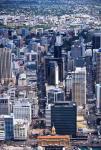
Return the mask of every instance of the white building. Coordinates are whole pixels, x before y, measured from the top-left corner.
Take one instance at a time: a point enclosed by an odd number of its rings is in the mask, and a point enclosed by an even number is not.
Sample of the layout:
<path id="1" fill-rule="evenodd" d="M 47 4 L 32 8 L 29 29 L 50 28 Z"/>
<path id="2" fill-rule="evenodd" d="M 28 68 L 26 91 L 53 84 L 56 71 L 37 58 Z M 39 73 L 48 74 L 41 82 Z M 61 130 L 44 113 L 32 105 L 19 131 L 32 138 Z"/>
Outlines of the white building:
<path id="1" fill-rule="evenodd" d="M 21 119 L 29 122 L 30 124 L 31 120 L 31 104 L 25 99 L 21 99 L 16 102 L 15 103 L 13 107 L 14 119 Z"/>
<path id="2" fill-rule="evenodd" d="M 101 109 L 101 84 L 96 84 L 96 104 L 97 112 L 100 113 Z"/>
<path id="3" fill-rule="evenodd" d="M 21 120 L 14 120 L 14 140 L 27 140 L 28 134 L 28 124 Z"/>
<path id="4" fill-rule="evenodd" d="M 82 68 L 76 68 L 76 69 L 73 73 L 72 71 L 73 77 L 72 92 L 72 97 L 73 101 L 75 101 L 77 105 L 78 106 L 82 106 L 86 104 L 86 68 L 84 67 Z"/>
<path id="5" fill-rule="evenodd" d="M 72 87 L 73 79 L 72 74 L 69 74 L 66 79 L 66 91 L 68 95 L 72 89 Z"/>
<path id="6" fill-rule="evenodd" d="M 63 43 L 62 39 L 62 35 L 57 35 L 56 37 L 56 41 L 55 46 L 61 46 Z"/>
<path id="7" fill-rule="evenodd" d="M 51 108 L 52 104 L 48 104 L 46 107 L 45 113 L 46 121 L 46 127 L 51 127 Z"/>
<path id="8" fill-rule="evenodd" d="M 26 78 L 26 74 L 25 73 L 21 73 L 23 74 L 20 74 L 18 81 L 18 85 L 21 86 L 26 86 L 27 84 Z"/>

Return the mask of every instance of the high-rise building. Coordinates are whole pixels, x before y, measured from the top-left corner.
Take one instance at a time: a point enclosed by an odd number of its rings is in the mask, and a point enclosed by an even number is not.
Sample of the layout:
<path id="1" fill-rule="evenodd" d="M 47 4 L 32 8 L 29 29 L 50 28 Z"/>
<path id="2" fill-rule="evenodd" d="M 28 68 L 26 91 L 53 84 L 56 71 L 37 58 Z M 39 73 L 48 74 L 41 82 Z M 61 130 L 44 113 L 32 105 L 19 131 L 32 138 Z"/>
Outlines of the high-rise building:
<path id="1" fill-rule="evenodd" d="M 0 46 L 0 80 L 3 84 L 5 80 L 6 81 L 10 81 L 8 80 L 11 79 L 11 50 L 7 48 L 1 48 Z"/>
<path id="2" fill-rule="evenodd" d="M 96 81 L 99 85 L 101 82 L 101 49 L 97 52 L 96 53 Z"/>
<path id="3" fill-rule="evenodd" d="M 77 106 L 81 106 L 86 104 L 86 68 L 85 67 L 83 68 L 76 68 L 76 69 L 73 73 L 72 71 L 73 75 L 73 79 L 72 90 L 72 97 L 73 101 L 75 101 L 77 105 Z"/>
<path id="4" fill-rule="evenodd" d="M 10 113 L 10 109 L 11 111 L 10 106 L 10 97 L 6 95 L 2 95 L 1 97 L 0 95 L 0 115 L 9 115 Z"/>
<path id="5" fill-rule="evenodd" d="M 14 137 L 13 132 L 13 117 L 8 115 L 1 115 L 0 118 L 0 140 L 13 140 Z"/>
<path id="6" fill-rule="evenodd" d="M 66 80 L 65 83 L 66 81 L 65 85 L 66 83 L 65 87 L 66 95 L 66 100 L 67 100 L 71 101 L 72 99 L 72 88 L 73 80 L 72 73 L 68 73 L 67 78 L 66 76 Z"/>
<path id="7" fill-rule="evenodd" d="M 49 63 L 48 70 L 48 74 L 49 72 L 48 77 L 48 84 L 51 85 L 57 85 L 59 81 L 58 77 L 59 73 L 58 74 L 59 69 L 58 71 L 58 65 L 56 61 L 50 61 Z"/>
<path id="8" fill-rule="evenodd" d="M 54 49 L 54 58 L 61 58 L 62 56 L 62 47 L 60 46 L 55 46 Z"/>
<path id="9" fill-rule="evenodd" d="M 84 57 L 85 55 L 85 44 L 84 43 L 79 41 L 80 40 L 76 40 L 72 46 L 71 47 L 71 58 L 75 59 L 74 60 L 78 58 L 79 57 Z"/>
<path id="10" fill-rule="evenodd" d="M 58 101 L 64 101 L 65 99 L 65 95 L 64 91 L 60 88 L 56 88 L 49 90 L 47 93 L 47 100 L 48 104 L 50 104 L 54 103 Z"/>
<path id="11" fill-rule="evenodd" d="M 49 66 L 50 62 L 55 62 L 53 61 L 57 62 L 58 68 L 58 77 L 60 82 L 63 82 L 64 74 L 64 60 L 61 58 L 45 57 L 45 77 L 46 81 L 48 81 L 49 75 Z"/>
<path id="12" fill-rule="evenodd" d="M 13 107 L 14 118 L 17 119 L 21 119 L 29 122 L 30 124 L 31 120 L 31 104 L 27 101 L 25 99 L 21 99 L 21 100 L 16 101 Z"/>
<path id="13" fill-rule="evenodd" d="M 86 74 L 87 88 L 87 99 L 92 99 L 94 94 L 94 76 L 93 78 L 94 71 L 93 67 L 92 58 L 91 56 L 86 56 L 85 59 L 86 65 L 86 69 L 87 73 Z"/>
<path id="14" fill-rule="evenodd" d="M 96 103 L 97 113 L 101 113 L 101 84 L 96 84 Z"/>
<path id="15" fill-rule="evenodd" d="M 54 126 L 56 129 L 56 133 L 62 135 L 70 135 L 74 137 L 76 136 L 76 123 L 77 111 L 76 104 L 72 102 L 60 101 L 62 102 L 56 102 L 56 103 L 52 105 L 48 105 L 46 109 L 46 126 L 48 127 L 52 127 L 54 124 Z"/>
<path id="16" fill-rule="evenodd" d="M 63 45 L 62 34 L 61 36 L 58 32 L 57 34 L 55 44 L 55 46 L 62 46 Z"/>
<path id="17" fill-rule="evenodd" d="M 95 32 L 92 39 L 92 43 L 93 49 L 97 49 L 101 48 L 101 31 L 97 31 L 99 32 Z"/>

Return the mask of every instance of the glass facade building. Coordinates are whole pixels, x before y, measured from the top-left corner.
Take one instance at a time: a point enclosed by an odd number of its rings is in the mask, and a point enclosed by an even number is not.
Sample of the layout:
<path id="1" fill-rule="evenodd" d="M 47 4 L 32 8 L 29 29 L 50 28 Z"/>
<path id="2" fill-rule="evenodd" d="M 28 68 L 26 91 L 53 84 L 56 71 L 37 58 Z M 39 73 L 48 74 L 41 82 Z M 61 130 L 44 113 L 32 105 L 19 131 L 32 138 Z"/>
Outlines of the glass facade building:
<path id="1" fill-rule="evenodd" d="M 13 118 L 5 118 L 5 139 L 8 140 L 12 140 L 14 136 L 13 133 Z"/>
<path id="2" fill-rule="evenodd" d="M 62 135 L 70 135 L 74 137 L 76 136 L 76 119 L 77 113 L 76 104 L 71 102 L 59 102 L 55 103 L 52 107 L 51 105 L 51 128 L 54 125 L 56 129 L 56 133 Z"/>

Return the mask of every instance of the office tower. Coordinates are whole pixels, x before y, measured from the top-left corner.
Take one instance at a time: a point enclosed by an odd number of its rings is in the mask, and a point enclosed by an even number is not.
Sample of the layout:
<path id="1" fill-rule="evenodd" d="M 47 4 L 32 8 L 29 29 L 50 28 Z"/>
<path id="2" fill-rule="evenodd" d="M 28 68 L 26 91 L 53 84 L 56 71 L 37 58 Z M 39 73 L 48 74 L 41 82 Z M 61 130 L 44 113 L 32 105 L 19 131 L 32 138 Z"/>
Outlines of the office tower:
<path id="1" fill-rule="evenodd" d="M 65 95 L 64 91 L 60 88 L 56 88 L 52 89 L 48 91 L 47 92 L 47 100 L 48 104 L 50 104 L 54 103 L 58 101 L 64 101 L 65 99 Z"/>
<path id="2" fill-rule="evenodd" d="M 58 68 L 58 77 L 60 82 L 63 82 L 64 74 L 64 60 L 62 58 L 58 58 L 48 57 L 49 56 L 45 57 L 45 78 L 47 83 L 49 76 L 49 66 L 50 62 L 55 62 L 53 61 L 57 62 Z"/>
<path id="3" fill-rule="evenodd" d="M 61 58 L 62 56 L 62 46 L 55 46 L 54 49 L 54 58 Z"/>
<path id="4" fill-rule="evenodd" d="M 96 103 L 97 113 L 101 113 L 101 84 L 96 84 Z"/>
<path id="5" fill-rule="evenodd" d="M 0 98 L 0 115 L 6 115 L 10 114 L 10 97 L 6 95 L 1 95 Z"/>
<path id="6" fill-rule="evenodd" d="M 85 58 L 86 68 L 87 74 L 86 72 L 87 86 L 87 99 L 92 99 L 94 94 L 94 80 L 93 73 L 94 75 L 93 71 L 94 72 L 93 68 L 92 57 L 90 56 L 86 56 Z"/>
<path id="7" fill-rule="evenodd" d="M 73 80 L 72 73 L 71 73 L 67 75 L 66 80 L 66 86 L 65 84 L 66 88 L 65 86 L 66 90 L 66 98 L 68 98 L 68 100 L 71 100 L 72 96 L 71 97 L 72 92 L 72 88 Z"/>
<path id="8" fill-rule="evenodd" d="M 68 68 L 68 55 L 66 51 L 64 49 L 62 52 L 62 57 L 64 61 L 64 71 L 66 72 Z"/>
<path id="9" fill-rule="evenodd" d="M 0 48 L 0 80 L 3 84 L 4 82 L 5 81 L 9 81 L 11 78 L 11 50 L 6 48 Z"/>
<path id="10" fill-rule="evenodd" d="M 101 82 L 101 51 L 100 49 L 97 53 L 96 51 L 96 81 L 99 85 Z"/>
<path id="11" fill-rule="evenodd" d="M 25 99 L 21 99 L 21 100 L 16 101 L 13 107 L 14 118 L 17 119 L 21 119 L 29 122 L 30 124 L 31 120 L 31 104 L 27 101 Z"/>
<path id="12" fill-rule="evenodd" d="M 72 97 L 73 101 L 75 101 L 77 105 L 77 106 L 81 106 L 86 104 L 86 68 L 85 67 L 83 68 L 76 68 L 76 69 L 73 73 L 72 71 L 73 77 L 72 92 Z"/>
<path id="13" fill-rule="evenodd" d="M 58 33 L 56 37 L 56 39 L 54 49 L 54 58 L 61 58 L 62 56 L 62 44 L 63 46 L 62 36 Z"/>
<path id="14" fill-rule="evenodd" d="M 13 131 L 13 117 L 8 115 L 1 115 L 0 118 L 0 140 L 13 140 L 14 136 Z"/>
<path id="15" fill-rule="evenodd" d="M 97 31 L 99 32 L 95 32 L 92 38 L 92 47 L 93 49 L 97 49 L 101 48 L 101 31 Z"/>
<path id="16" fill-rule="evenodd" d="M 76 59 L 79 57 L 84 57 L 85 55 L 85 47 L 84 43 L 79 41 L 80 40 L 76 40 L 75 42 L 74 40 L 74 43 L 71 47 L 71 58 L 75 60 Z"/>
<path id="17" fill-rule="evenodd" d="M 54 126 L 56 129 L 56 133 L 62 135 L 70 135 L 74 137 L 76 136 L 76 121 L 77 111 L 76 104 L 72 102 L 68 102 L 64 101 L 65 102 L 61 101 L 63 102 L 56 102 L 56 103 L 52 105 L 48 105 L 46 109 L 46 127 L 52 127 L 54 124 Z"/>
<path id="18" fill-rule="evenodd" d="M 48 71 L 48 84 L 51 85 L 57 85 L 59 81 L 58 76 L 59 75 L 58 71 L 58 67 L 57 62 L 53 61 L 51 61 L 49 62 Z"/>

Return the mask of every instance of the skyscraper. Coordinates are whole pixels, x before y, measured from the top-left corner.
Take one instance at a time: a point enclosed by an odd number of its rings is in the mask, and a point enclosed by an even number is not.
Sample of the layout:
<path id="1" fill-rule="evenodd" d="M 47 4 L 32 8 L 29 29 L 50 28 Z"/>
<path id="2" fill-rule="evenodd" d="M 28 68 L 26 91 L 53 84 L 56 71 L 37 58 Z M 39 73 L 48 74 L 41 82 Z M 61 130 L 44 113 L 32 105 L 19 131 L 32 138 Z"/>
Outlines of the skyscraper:
<path id="1" fill-rule="evenodd" d="M 61 58 L 62 56 L 62 47 L 60 46 L 55 46 L 54 49 L 54 58 Z"/>
<path id="2" fill-rule="evenodd" d="M 72 102 L 60 101 L 62 102 L 56 102 L 55 104 L 51 105 L 49 105 L 46 109 L 46 126 L 48 127 L 52 127 L 54 124 L 54 126 L 56 129 L 56 133 L 62 135 L 70 135 L 74 137 L 76 136 L 76 119 L 77 113 L 76 104 Z"/>
<path id="3" fill-rule="evenodd" d="M 97 113 L 101 113 L 101 84 L 96 84 L 96 103 Z"/>
<path id="4" fill-rule="evenodd" d="M 0 48 L 0 80 L 1 82 L 8 81 L 9 81 L 10 78 L 11 80 L 11 50 L 7 48 Z"/>
<path id="5" fill-rule="evenodd" d="M 64 74 L 64 60 L 61 58 L 53 58 L 52 56 L 50 57 L 46 56 L 48 57 L 45 57 L 45 77 L 46 81 L 48 81 L 49 75 L 49 66 L 50 62 L 57 62 L 58 68 L 58 77 L 60 82 L 63 82 Z"/>
<path id="6" fill-rule="evenodd" d="M 93 49 L 97 49 L 101 48 L 101 32 L 95 32 L 92 39 L 92 43 Z"/>
<path id="7" fill-rule="evenodd" d="M 57 85 L 59 81 L 58 74 L 59 76 L 58 70 L 58 66 L 56 61 L 50 61 L 48 67 L 48 84 L 51 85 Z"/>
<path id="8" fill-rule="evenodd" d="M 85 59 L 86 64 L 86 68 L 87 74 L 86 74 L 87 88 L 87 99 L 92 99 L 94 94 L 94 77 L 93 76 L 94 72 L 93 74 L 94 70 L 92 61 L 92 57 L 90 56 L 86 56 Z"/>
<path id="9" fill-rule="evenodd" d="M 77 105 L 77 106 L 81 106 L 85 104 L 86 104 L 86 68 L 85 67 L 83 68 L 76 68 L 76 69 L 73 73 L 73 82 L 72 87 L 73 85 L 72 90 L 72 97 L 73 101 L 75 101 Z"/>
<path id="10" fill-rule="evenodd" d="M 98 84 L 101 83 L 101 49 L 99 49 L 99 50 L 96 54 L 96 81 Z"/>

